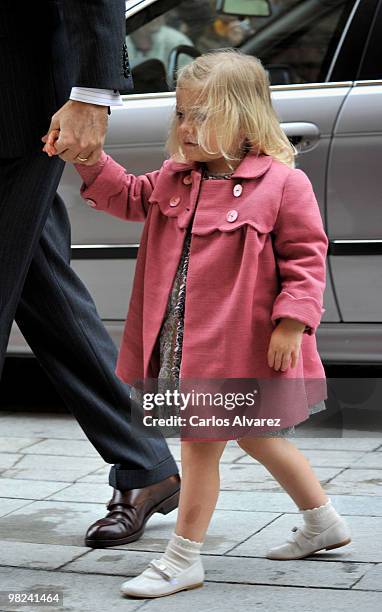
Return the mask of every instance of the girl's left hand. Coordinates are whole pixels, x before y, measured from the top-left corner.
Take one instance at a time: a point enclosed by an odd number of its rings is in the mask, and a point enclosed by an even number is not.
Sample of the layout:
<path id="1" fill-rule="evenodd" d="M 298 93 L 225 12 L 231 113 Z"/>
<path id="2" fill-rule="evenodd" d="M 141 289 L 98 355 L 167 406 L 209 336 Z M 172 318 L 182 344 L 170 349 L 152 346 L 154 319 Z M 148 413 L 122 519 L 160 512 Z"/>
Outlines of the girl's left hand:
<path id="1" fill-rule="evenodd" d="M 305 325 L 297 321 L 290 319 L 282 319 L 272 333 L 267 355 L 268 363 L 269 367 L 273 368 L 277 371 L 286 371 L 291 361 L 291 368 L 295 368 L 297 364 Z"/>
<path id="2" fill-rule="evenodd" d="M 47 135 L 46 135 L 40 139 L 45 143 L 45 144 L 42 150 L 47 153 L 50 157 L 58 154 L 54 145 L 55 141 L 58 139 L 60 131 L 59 129 L 54 129 Z"/>

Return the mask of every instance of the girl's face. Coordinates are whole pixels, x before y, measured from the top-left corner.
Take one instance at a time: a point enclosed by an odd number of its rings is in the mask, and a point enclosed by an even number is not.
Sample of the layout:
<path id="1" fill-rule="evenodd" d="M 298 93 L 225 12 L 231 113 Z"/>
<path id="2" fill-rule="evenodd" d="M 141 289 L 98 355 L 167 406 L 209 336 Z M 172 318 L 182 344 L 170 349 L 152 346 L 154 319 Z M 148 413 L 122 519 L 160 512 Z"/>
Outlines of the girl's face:
<path id="1" fill-rule="evenodd" d="M 224 159 L 219 153 L 215 154 L 210 154 L 204 151 L 197 143 L 197 126 L 203 122 L 205 118 L 201 113 L 199 114 L 192 110 L 193 105 L 197 103 L 200 92 L 194 89 L 183 89 L 177 88 L 176 93 L 177 136 L 185 158 L 190 162 L 206 162 L 207 166 L 210 171 L 223 172 L 229 168 Z M 210 137 L 211 148 L 217 148 L 217 143 L 215 134 L 211 132 Z M 239 141 L 236 148 L 239 149 Z"/>

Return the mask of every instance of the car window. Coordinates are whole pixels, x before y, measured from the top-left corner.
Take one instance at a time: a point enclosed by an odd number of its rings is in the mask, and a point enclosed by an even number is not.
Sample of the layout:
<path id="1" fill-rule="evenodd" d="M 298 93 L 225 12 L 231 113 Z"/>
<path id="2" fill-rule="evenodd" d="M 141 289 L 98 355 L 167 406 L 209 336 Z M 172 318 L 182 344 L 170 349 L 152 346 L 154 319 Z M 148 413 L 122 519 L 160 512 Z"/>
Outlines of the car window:
<path id="1" fill-rule="evenodd" d="M 366 50 L 358 77 L 358 80 L 382 80 L 382 63 L 381 48 L 382 26 L 382 1 L 381 1 L 374 20 L 374 23 Z"/>
<path id="2" fill-rule="evenodd" d="M 176 3 L 172 2 L 172 7 L 134 30 L 128 33 L 126 40 L 135 88 L 131 93 L 147 93 L 173 90 L 173 86 L 171 52 L 181 45 L 193 48 L 194 54 L 180 53 L 177 65 L 178 69 L 190 62 L 195 55 L 214 49 L 233 47 L 260 58 L 268 71 L 272 85 L 320 82 L 324 81 L 342 33 L 343 26 L 355 0 L 329 0 L 322 2 L 315 0 L 270 0 L 272 13 L 269 17 L 250 17 L 219 14 L 215 0 L 184 0 Z"/>
<path id="3" fill-rule="evenodd" d="M 253 39 L 252 45 L 245 44 L 247 52 L 257 55 L 268 69 L 272 85 L 284 84 L 313 83 L 325 82 L 330 65 L 339 42 L 346 19 L 354 2 L 312 2 L 309 9 L 308 2 L 296 4 L 287 12 L 280 16 L 277 22 L 273 22 L 273 33 L 270 24 L 259 31 Z"/>

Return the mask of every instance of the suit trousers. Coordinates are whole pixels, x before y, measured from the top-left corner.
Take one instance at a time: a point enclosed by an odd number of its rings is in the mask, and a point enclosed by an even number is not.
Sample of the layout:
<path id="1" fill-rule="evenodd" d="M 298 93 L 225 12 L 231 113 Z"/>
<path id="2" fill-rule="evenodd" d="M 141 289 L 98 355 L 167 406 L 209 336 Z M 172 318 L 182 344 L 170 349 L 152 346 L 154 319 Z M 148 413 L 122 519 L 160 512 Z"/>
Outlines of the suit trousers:
<path id="1" fill-rule="evenodd" d="M 150 437 L 131 417 L 130 387 L 118 379 L 115 373 L 117 351 L 98 314 L 94 303 L 86 288 L 70 266 L 70 224 L 65 205 L 56 191 L 64 168 L 64 162 L 57 157 L 49 158 L 45 153 L 36 152 L 22 158 L 0 159 L 0 374 L 2 368 L 12 323 L 15 319 L 27 341 L 43 368 L 90 441 L 107 463 L 113 464 L 109 476 L 109 485 L 121 490 L 144 487 L 178 473 L 177 465 L 161 432 L 150 432 Z"/>

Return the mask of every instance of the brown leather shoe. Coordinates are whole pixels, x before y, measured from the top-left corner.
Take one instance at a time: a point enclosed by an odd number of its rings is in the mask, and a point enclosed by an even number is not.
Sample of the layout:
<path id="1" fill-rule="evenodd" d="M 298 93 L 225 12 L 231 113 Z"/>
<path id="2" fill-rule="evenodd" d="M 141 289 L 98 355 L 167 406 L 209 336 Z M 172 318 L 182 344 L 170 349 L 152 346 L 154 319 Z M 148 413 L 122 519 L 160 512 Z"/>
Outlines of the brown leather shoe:
<path id="1" fill-rule="evenodd" d="M 166 515 L 178 506 L 180 487 L 180 478 L 177 474 L 147 487 L 122 491 L 115 489 L 112 498 L 107 505 L 108 513 L 104 518 L 100 519 L 90 526 L 85 537 L 85 545 L 94 548 L 103 548 L 121 545 L 138 540 L 143 534 L 146 522 L 156 511 Z"/>

